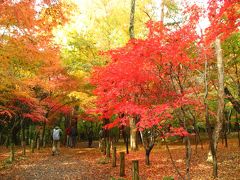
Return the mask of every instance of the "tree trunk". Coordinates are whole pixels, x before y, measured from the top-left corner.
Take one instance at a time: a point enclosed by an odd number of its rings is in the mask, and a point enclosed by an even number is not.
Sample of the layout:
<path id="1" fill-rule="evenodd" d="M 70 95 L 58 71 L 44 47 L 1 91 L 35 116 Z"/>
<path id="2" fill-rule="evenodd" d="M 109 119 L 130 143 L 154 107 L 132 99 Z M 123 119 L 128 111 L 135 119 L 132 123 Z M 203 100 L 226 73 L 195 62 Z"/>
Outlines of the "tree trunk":
<path id="1" fill-rule="evenodd" d="M 213 161 L 213 156 L 217 156 L 214 154 L 216 154 L 215 152 L 213 140 L 213 134 L 211 126 L 209 119 L 208 104 L 208 98 L 207 100 L 208 96 L 208 63 L 206 57 L 205 60 L 205 66 L 204 75 L 205 91 L 204 99 L 205 111 L 206 128 L 208 134 L 209 142 L 209 146 L 210 152 L 208 153 L 208 157 L 207 161 L 212 163 Z"/>
<path id="2" fill-rule="evenodd" d="M 190 139 L 187 135 L 187 137 L 185 137 L 185 141 L 186 155 L 186 178 L 184 179 L 190 180 L 190 166 L 191 152 L 191 148 Z"/>
<path id="3" fill-rule="evenodd" d="M 126 154 L 129 154 L 129 147 L 128 149 L 129 141 L 129 131 L 127 127 L 123 127 L 122 131 L 122 135 L 123 137 L 126 150 Z"/>
<path id="4" fill-rule="evenodd" d="M 46 136 L 45 136 L 41 139 L 43 139 L 43 148 L 47 147 L 46 146 Z"/>
<path id="5" fill-rule="evenodd" d="M 107 141 L 104 137 L 103 144 L 103 154 L 106 155 L 107 153 Z"/>
<path id="6" fill-rule="evenodd" d="M 215 155 L 213 155 L 213 169 L 214 167 L 213 174 L 213 175 L 215 179 L 218 175 L 217 156 L 216 158 L 217 151 L 217 147 L 218 141 L 222 127 L 223 120 L 224 116 L 224 66 L 222 52 L 220 40 L 219 38 L 216 38 L 215 42 L 217 59 L 218 77 L 218 103 L 217 116 L 216 123 L 213 135 L 213 139 L 214 145 Z"/>
<path id="7" fill-rule="evenodd" d="M 113 147 L 112 160 L 112 167 L 116 167 L 116 147 Z"/>
<path id="8" fill-rule="evenodd" d="M 231 117 L 232 112 L 231 109 L 228 113 L 226 110 L 225 115 L 225 119 L 223 121 L 223 133 L 225 145 L 225 147 L 228 147 L 228 137 L 227 136 L 230 131 L 229 130 L 229 124 Z"/>
<path id="9" fill-rule="evenodd" d="M 164 0 L 162 0 L 161 5 L 161 20 L 163 24 L 164 22 L 164 14 L 165 16 L 164 11 L 164 6 L 165 8 Z"/>
<path id="10" fill-rule="evenodd" d="M 106 156 L 110 158 L 110 145 L 109 141 L 107 141 L 106 150 Z"/>
<path id="11" fill-rule="evenodd" d="M 184 137 L 185 143 L 186 160 L 186 172 L 185 179 L 190 180 L 190 168 L 191 152 L 191 145 L 189 136 L 185 136 L 187 137 Z M 184 118 L 183 123 L 184 128 L 187 132 L 187 124 L 186 120 L 187 116 L 183 107 L 181 107 L 181 108 L 183 115 Z M 181 84 L 180 86 L 182 94 L 183 92 L 183 91 L 181 87 Z"/>
<path id="12" fill-rule="evenodd" d="M 145 149 L 145 163 L 146 165 L 150 165 L 150 155 L 151 149 Z"/>
<path id="13" fill-rule="evenodd" d="M 3 132 L 1 130 L 0 135 L 0 145 L 2 145 L 2 134 Z"/>
<path id="14" fill-rule="evenodd" d="M 130 39 L 134 39 L 134 22 L 135 8 L 135 0 L 131 0 L 131 4 L 130 19 L 130 24 L 129 29 Z"/>
<path id="15" fill-rule="evenodd" d="M 138 149 L 137 140 L 137 131 L 136 122 L 136 118 L 131 118 L 130 121 L 130 144 L 131 150 L 136 151 Z"/>
<path id="16" fill-rule="evenodd" d="M 29 142 L 29 124 L 27 124 L 25 130 L 26 128 L 26 135 L 25 139 L 26 145 L 27 145 L 31 144 Z"/>
<path id="17" fill-rule="evenodd" d="M 22 154 L 23 155 L 25 156 L 26 154 L 26 149 L 25 134 L 25 128 L 24 121 L 25 120 L 21 119 L 21 144 L 23 149 Z"/>
<path id="18" fill-rule="evenodd" d="M 129 138 L 127 133 L 126 138 L 126 144 L 125 142 L 126 149 L 126 153 L 129 154 Z"/>
<path id="19" fill-rule="evenodd" d="M 9 137 L 10 151 L 10 158 L 9 159 L 11 163 L 15 160 L 15 144 L 14 143 L 12 133 L 13 135 L 13 129 L 12 127 Z"/>
<path id="20" fill-rule="evenodd" d="M 190 112 L 192 111 L 189 111 L 193 118 L 193 124 L 195 135 L 195 152 L 197 155 L 197 148 L 200 141 L 201 147 L 201 149 L 203 149 L 203 145 L 201 139 L 199 131 L 199 129 L 196 124 L 196 120 L 195 116 Z"/>
<path id="21" fill-rule="evenodd" d="M 236 124 L 237 122 L 236 126 L 237 125 L 238 139 L 238 144 L 240 148 L 240 131 L 238 117 L 238 112 L 236 112 Z"/>
<path id="22" fill-rule="evenodd" d="M 44 143 L 45 137 L 46 125 L 46 121 L 44 121 L 43 124 L 43 129 L 41 137 L 42 137 L 41 142 L 42 143 L 40 143 L 42 147 L 45 147 Z M 48 117 L 47 115 L 46 118 Z"/>
<path id="23" fill-rule="evenodd" d="M 138 147 L 137 146 L 137 138 L 136 123 L 135 118 L 132 118 L 130 121 L 130 145 L 131 149 L 135 151 Z M 134 39 L 134 24 L 135 8 L 135 0 L 131 0 L 131 5 L 130 18 L 130 22 L 129 31 L 130 39 Z"/>
<path id="24" fill-rule="evenodd" d="M 183 179 L 184 180 L 184 178 L 180 172 L 174 161 L 171 153 L 168 145 L 165 138 L 164 139 L 164 143 L 165 141 L 166 148 L 170 157 L 171 162 L 172 162 L 174 168 L 178 175 L 179 175 L 180 179 Z"/>

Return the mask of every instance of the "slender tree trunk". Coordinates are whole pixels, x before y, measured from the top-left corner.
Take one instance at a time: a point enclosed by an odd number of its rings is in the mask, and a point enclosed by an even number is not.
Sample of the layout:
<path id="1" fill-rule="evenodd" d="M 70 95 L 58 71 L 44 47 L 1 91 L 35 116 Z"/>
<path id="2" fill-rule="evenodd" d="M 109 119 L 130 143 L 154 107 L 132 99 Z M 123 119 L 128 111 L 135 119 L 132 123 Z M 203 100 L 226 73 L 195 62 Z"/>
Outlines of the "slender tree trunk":
<path id="1" fill-rule="evenodd" d="M 198 141 L 196 131 L 195 133 L 195 137 L 194 135 L 195 143 L 195 152 L 197 155 L 197 151 Z"/>
<path id="2" fill-rule="evenodd" d="M 29 145 L 29 124 L 25 126 L 27 127 L 25 128 L 26 130 L 26 135 L 25 139 L 26 145 Z"/>
<path id="3" fill-rule="evenodd" d="M 122 131 L 122 135 L 123 137 L 126 150 L 126 154 L 129 154 L 129 147 L 128 149 L 129 142 L 129 131 L 127 127 L 125 127 L 127 126 L 123 127 Z"/>
<path id="4" fill-rule="evenodd" d="M 22 154 L 22 155 L 26 155 L 26 147 L 25 134 L 25 130 L 24 119 L 21 119 L 21 136 L 22 134 L 21 139 L 21 144 L 23 149 Z"/>
<path id="5" fill-rule="evenodd" d="M 238 139 L 238 144 L 240 148 L 240 131 L 238 117 L 238 112 L 236 112 L 236 124 L 237 122 L 236 126 L 237 125 Z"/>
<path id="6" fill-rule="evenodd" d="M 125 142 L 126 149 L 126 153 L 129 154 L 129 138 L 127 133 L 126 135 L 126 144 Z"/>
<path id="7" fill-rule="evenodd" d="M 2 130 L 0 133 L 0 145 L 2 145 Z"/>
<path id="8" fill-rule="evenodd" d="M 44 147 L 45 146 L 44 143 L 45 137 L 46 125 L 46 121 L 44 121 L 43 124 L 43 129 L 41 137 L 42 137 L 41 142 L 41 146 Z M 48 116 L 49 115 L 46 115 L 46 119 Z"/>
<path id="9" fill-rule="evenodd" d="M 107 142 L 106 138 L 104 138 L 103 143 L 103 154 L 106 155 L 107 153 Z"/>
<path id="10" fill-rule="evenodd" d="M 201 147 L 201 149 L 203 149 L 203 145 L 200 135 L 199 130 L 196 129 L 195 134 L 196 132 L 196 141 L 197 141 L 196 145 L 196 149 L 195 150 L 197 154 L 197 146 L 200 141 Z"/>
<path id="11" fill-rule="evenodd" d="M 168 145 L 165 139 L 164 140 L 168 154 L 169 154 L 171 162 L 172 162 L 174 168 L 178 175 L 179 175 L 180 179 L 184 179 L 183 175 L 181 174 L 173 159 L 173 158 Z"/>
<path id="12" fill-rule="evenodd" d="M 200 141 L 201 147 L 202 150 L 203 148 L 203 146 L 200 135 L 199 130 L 196 124 L 196 118 L 195 117 L 191 112 L 190 110 L 189 112 L 191 115 L 193 119 L 193 123 L 195 135 L 195 152 L 197 155 L 197 148 Z"/>
<path id="13" fill-rule="evenodd" d="M 132 118 L 131 117 L 130 124 L 130 144 L 131 150 L 135 151 L 138 149 L 137 138 L 138 140 L 137 136 L 137 132 L 136 121 L 136 117 Z"/>
<path id="14" fill-rule="evenodd" d="M 130 120 L 130 146 L 133 151 L 134 149 L 134 151 L 138 149 L 137 144 L 137 134 L 136 123 L 136 119 L 135 117 Z M 134 31 L 134 24 L 135 8 L 135 2 L 136 2 L 135 0 L 131 0 L 131 5 L 130 18 L 130 22 L 129 31 L 130 39 L 134 39 L 135 36 Z"/>
<path id="15" fill-rule="evenodd" d="M 10 158 L 9 159 L 11 163 L 15 160 L 15 144 L 13 140 L 13 128 L 12 128 L 9 136 L 10 150 Z"/>
<path id="16" fill-rule="evenodd" d="M 222 146 L 224 143 L 226 132 L 226 125 L 225 118 L 223 121 L 221 134 L 222 140 Z"/>
<path id="17" fill-rule="evenodd" d="M 161 3 L 161 21 L 164 22 L 164 18 L 165 14 L 164 13 L 164 9 L 165 5 L 164 0 L 162 0 Z"/>
<path id="18" fill-rule="evenodd" d="M 191 152 L 191 145 L 189 136 L 185 136 L 187 137 L 184 137 L 185 143 L 186 160 L 186 172 L 185 179 L 190 180 L 190 168 Z M 187 116 L 183 107 L 181 107 L 181 110 L 183 114 L 184 119 L 183 122 L 184 128 L 187 132 L 187 125 L 186 118 Z M 179 83 L 181 89 L 181 93 L 183 93 L 183 89 L 181 87 L 182 87 L 180 83 Z"/>
<path id="19" fill-rule="evenodd" d="M 146 148 L 145 151 L 145 163 L 146 165 L 150 165 L 150 155 L 152 148 Z M 152 145 L 152 147 L 153 147 L 153 146 Z"/>
<path id="20" fill-rule="evenodd" d="M 112 156 L 112 167 L 116 167 L 116 147 L 113 147 Z"/>
<path id="21" fill-rule="evenodd" d="M 149 166 L 150 164 L 150 155 L 149 151 L 146 150 L 145 153 L 145 165 Z"/>
<path id="22" fill-rule="evenodd" d="M 219 38 L 216 38 L 215 43 L 217 59 L 218 77 L 218 103 L 217 116 L 216 123 L 213 135 L 213 139 L 215 155 L 213 157 L 213 174 L 214 178 L 218 177 L 218 173 L 217 156 L 216 158 L 217 152 L 217 146 L 220 134 L 222 127 L 223 120 L 224 116 L 224 66 L 222 52 L 220 40 Z"/>
<path id="23" fill-rule="evenodd" d="M 15 158 L 15 143 L 17 142 L 13 141 L 16 139 L 14 139 L 14 135 L 17 135 L 15 134 L 16 132 L 15 130 L 16 126 L 20 125 L 18 124 L 18 120 L 16 123 L 17 118 L 15 116 L 14 121 L 12 128 L 10 129 L 10 133 L 8 134 L 10 146 L 10 162 L 13 162 Z"/>
<path id="24" fill-rule="evenodd" d="M 111 150 L 110 145 L 109 141 L 107 141 L 106 150 L 106 156 L 110 158 L 110 148 Z"/>
<path id="25" fill-rule="evenodd" d="M 228 147 L 228 137 L 227 136 L 229 132 L 229 124 L 231 116 L 232 111 L 231 110 L 228 112 L 226 111 L 225 115 L 225 119 L 223 121 L 223 131 L 224 139 L 225 147 Z"/>
<path id="26" fill-rule="evenodd" d="M 211 125 L 209 120 L 208 103 L 208 98 L 207 100 L 208 96 L 208 63 L 206 57 L 205 58 L 205 66 L 204 75 L 205 91 L 204 100 L 205 112 L 206 128 L 209 140 L 209 148 L 210 152 L 208 153 L 208 157 L 207 161 L 210 162 L 214 161 L 213 160 L 213 153 L 215 156 L 215 152 L 213 143 L 212 134 L 212 130 Z"/>
<path id="27" fill-rule="evenodd" d="M 131 0 L 131 4 L 130 19 L 130 24 L 129 29 L 130 39 L 134 39 L 134 23 L 135 9 L 135 0 Z"/>
<path id="28" fill-rule="evenodd" d="M 190 167 L 191 153 L 191 148 L 190 139 L 187 135 L 187 137 L 185 137 L 185 141 L 186 155 L 186 179 L 189 180 L 190 180 Z"/>
<path id="29" fill-rule="evenodd" d="M 47 147 L 46 146 L 46 136 L 45 136 L 41 139 L 43 139 L 43 148 Z"/>

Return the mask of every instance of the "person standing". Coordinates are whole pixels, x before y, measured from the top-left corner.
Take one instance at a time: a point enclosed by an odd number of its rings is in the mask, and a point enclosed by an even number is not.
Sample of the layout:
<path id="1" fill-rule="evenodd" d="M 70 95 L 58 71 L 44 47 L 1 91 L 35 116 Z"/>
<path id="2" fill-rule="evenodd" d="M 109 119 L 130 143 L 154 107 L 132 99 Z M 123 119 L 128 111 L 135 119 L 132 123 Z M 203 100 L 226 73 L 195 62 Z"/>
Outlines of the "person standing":
<path id="1" fill-rule="evenodd" d="M 52 134 L 53 140 L 52 155 L 59 154 L 60 152 L 60 140 L 62 133 L 62 131 L 57 125 L 53 130 Z"/>

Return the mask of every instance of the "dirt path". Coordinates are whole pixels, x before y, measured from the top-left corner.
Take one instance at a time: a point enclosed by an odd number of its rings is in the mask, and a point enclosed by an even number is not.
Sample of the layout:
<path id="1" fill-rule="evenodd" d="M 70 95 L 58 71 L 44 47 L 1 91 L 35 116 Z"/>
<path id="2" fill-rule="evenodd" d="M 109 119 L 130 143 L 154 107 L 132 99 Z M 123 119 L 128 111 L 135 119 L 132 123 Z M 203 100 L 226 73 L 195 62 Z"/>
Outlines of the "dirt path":
<path id="1" fill-rule="evenodd" d="M 92 180 L 100 180 L 109 179 L 110 177 L 107 172 L 108 171 L 106 168 L 106 173 L 102 173 L 103 170 L 100 163 L 99 165 L 96 158 L 101 156 L 96 148 L 91 149 L 87 148 L 79 148 L 75 149 L 67 148 L 61 148 L 61 154 L 53 156 L 50 154 L 51 150 L 49 147 L 45 149 L 35 153 L 25 160 L 22 160 L 14 164 L 13 167 L 2 171 L 0 171 L 0 180 L 10 180 L 14 179 L 25 180 L 54 180 L 69 179 Z"/>
<path id="2" fill-rule="evenodd" d="M 18 151 L 17 160 L 11 166 L 4 169 L 0 169 L 0 180 L 64 180 L 62 179 L 71 180 L 110 180 L 111 175 L 117 179 L 119 178 L 119 152 L 126 150 L 122 145 L 117 146 L 117 167 L 112 167 L 110 162 L 104 161 L 106 160 L 97 148 L 86 148 L 86 144 L 84 144 L 75 149 L 69 148 L 61 148 L 61 154 L 57 156 L 52 156 L 50 147 L 31 153 L 28 151 L 26 157 L 22 157 L 20 149 Z M 132 152 L 125 156 L 126 160 L 125 175 L 124 179 L 128 180 L 132 179 L 132 160 L 139 160 L 139 173 L 142 180 L 162 180 L 163 177 L 170 176 L 179 179 L 171 162 L 168 154 L 164 146 L 159 144 L 153 150 L 150 157 L 151 165 L 146 167 L 145 162 L 145 153 L 142 147 L 138 152 Z M 218 151 L 219 157 L 219 176 L 218 180 L 240 180 L 240 148 L 234 139 L 229 142 L 229 147 L 225 148 L 220 142 Z M 199 148 L 197 155 L 194 150 L 195 146 L 192 146 L 191 173 L 191 179 L 196 180 L 212 180 L 212 165 L 206 162 L 206 158 L 208 153 L 208 144 L 204 144 L 204 149 Z M 185 173 L 185 150 L 183 145 L 171 145 L 170 147 L 173 158 L 182 175 Z M 6 159 L 8 155 L 6 147 L 5 150 L 0 148 L 0 159 Z"/>

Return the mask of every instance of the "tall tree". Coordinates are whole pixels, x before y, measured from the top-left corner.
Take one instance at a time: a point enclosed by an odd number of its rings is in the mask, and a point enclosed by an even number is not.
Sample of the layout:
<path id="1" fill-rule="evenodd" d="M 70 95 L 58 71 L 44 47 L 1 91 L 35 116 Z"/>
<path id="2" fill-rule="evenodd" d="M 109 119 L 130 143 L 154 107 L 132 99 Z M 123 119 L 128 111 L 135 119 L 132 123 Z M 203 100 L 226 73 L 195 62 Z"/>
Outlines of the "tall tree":
<path id="1" fill-rule="evenodd" d="M 231 1 L 225 0 L 221 2 L 213 0 L 210 0 L 208 4 L 208 17 L 211 23 L 206 32 L 206 40 L 207 44 L 206 46 L 210 48 L 211 44 L 215 44 L 215 51 L 217 63 L 218 75 L 218 90 L 217 97 L 218 101 L 216 122 L 215 126 L 214 131 L 210 140 L 211 151 L 213 158 L 213 175 L 215 179 L 218 175 L 217 156 L 217 147 L 218 141 L 222 127 L 223 120 L 224 116 L 224 64 L 222 50 L 221 45 L 221 41 L 225 40 L 233 33 L 238 29 L 239 24 L 238 19 L 239 13 L 236 11 L 239 6 L 237 1 Z"/>
<path id="2" fill-rule="evenodd" d="M 133 151 L 134 149 L 134 151 L 138 149 L 138 145 L 137 138 L 138 140 L 137 134 L 137 130 L 136 125 L 138 117 L 134 117 L 130 119 L 130 146 Z M 135 0 L 131 0 L 131 4 L 130 17 L 130 21 L 129 30 L 130 40 L 134 39 L 134 25 L 135 9 L 135 5 L 136 1 Z"/>

